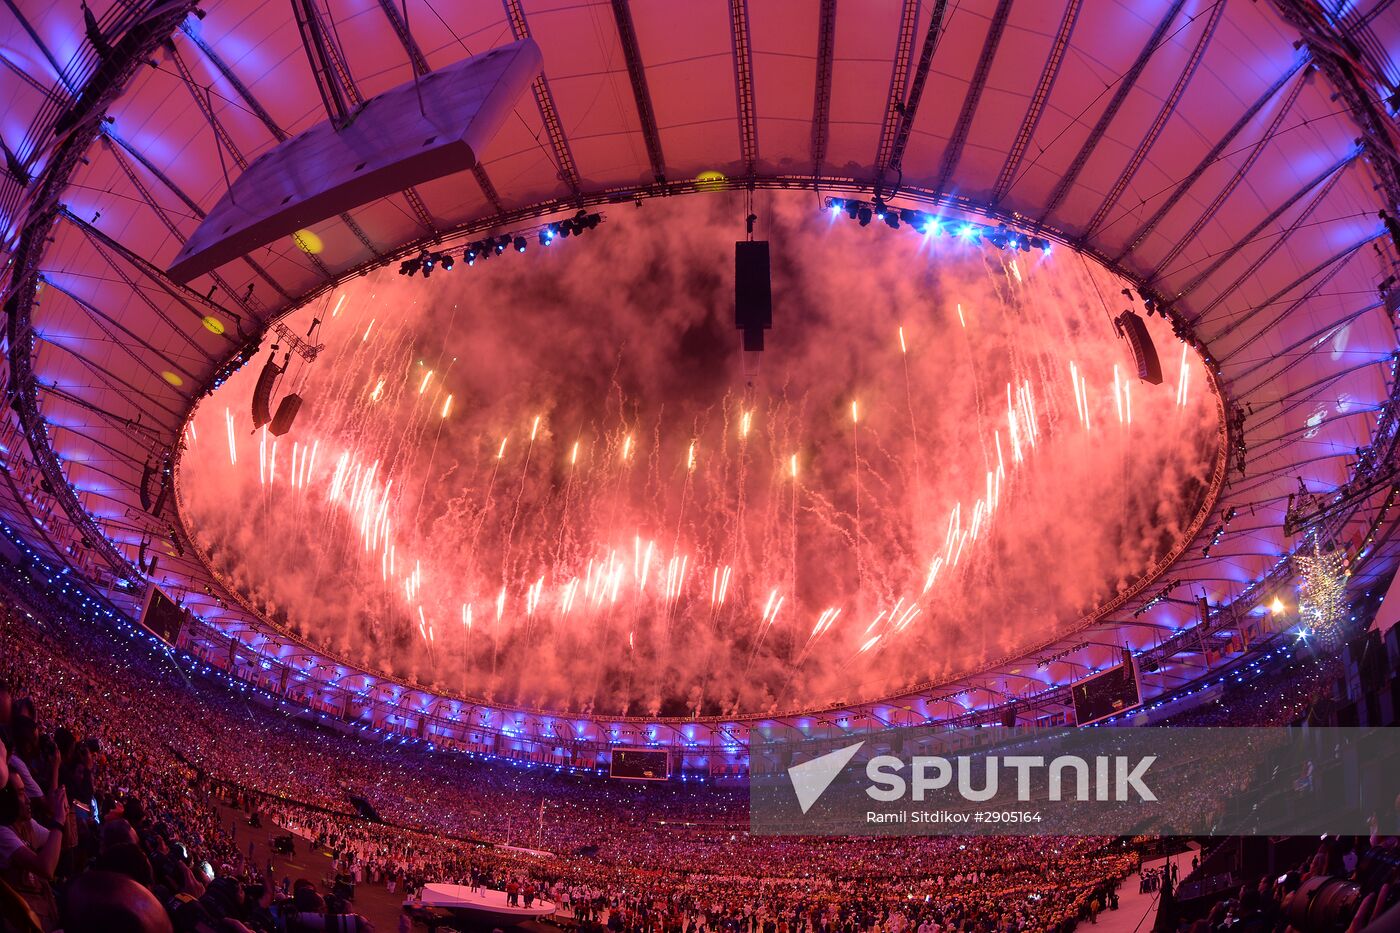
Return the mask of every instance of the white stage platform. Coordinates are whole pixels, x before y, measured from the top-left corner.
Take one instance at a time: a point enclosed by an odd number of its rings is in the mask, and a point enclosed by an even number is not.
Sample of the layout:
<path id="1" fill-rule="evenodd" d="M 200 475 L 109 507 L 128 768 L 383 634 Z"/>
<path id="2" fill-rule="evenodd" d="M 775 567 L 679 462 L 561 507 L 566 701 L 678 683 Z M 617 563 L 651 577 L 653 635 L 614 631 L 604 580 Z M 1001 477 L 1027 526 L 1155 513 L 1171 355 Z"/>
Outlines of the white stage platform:
<path id="1" fill-rule="evenodd" d="M 471 920 L 502 926 L 511 925 L 548 916 L 556 911 L 556 904 L 537 899 L 531 907 L 508 906 L 506 892 L 486 889 L 473 889 L 466 885 L 444 884 L 427 884 L 419 897 L 405 900 L 404 907 L 433 908 L 451 911 Z"/>

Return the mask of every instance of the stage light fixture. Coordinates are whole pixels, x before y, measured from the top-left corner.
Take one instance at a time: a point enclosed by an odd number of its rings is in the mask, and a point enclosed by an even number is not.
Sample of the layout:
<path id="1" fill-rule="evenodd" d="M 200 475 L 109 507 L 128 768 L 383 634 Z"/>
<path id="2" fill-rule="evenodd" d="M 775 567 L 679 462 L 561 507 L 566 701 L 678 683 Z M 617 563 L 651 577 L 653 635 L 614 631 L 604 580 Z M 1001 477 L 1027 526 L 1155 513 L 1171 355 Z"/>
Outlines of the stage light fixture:
<path id="1" fill-rule="evenodd" d="M 985 229 L 982 234 L 983 238 L 998 248 L 1005 249 L 1009 246 L 1014 246 L 1011 233 L 1004 223 L 988 233 Z"/>
<path id="2" fill-rule="evenodd" d="M 900 211 L 900 216 L 903 222 L 913 228 L 918 232 L 923 233 L 927 231 L 932 219 L 927 214 L 922 211 L 907 208 Z"/>
<path id="3" fill-rule="evenodd" d="M 453 256 L 449 253 L 442 253 L 439 262 L 443 271 L 450 271 L 453 269 L 455 262 Z"/>
<path id="4" fill-rule="evenodd" d="M 860 226 L 864 227 L 869 225 L 872 219 L 872 211 L 869 207 L 863 206 L 858 209 L 858 217 Z"/>
<path id="5" fill-rule="evenodd" d="M 527 242 L 523 236 L 515 236 L 512 242 L 514 249 L 519 253 L 525 252 L 527 247 Z"/>

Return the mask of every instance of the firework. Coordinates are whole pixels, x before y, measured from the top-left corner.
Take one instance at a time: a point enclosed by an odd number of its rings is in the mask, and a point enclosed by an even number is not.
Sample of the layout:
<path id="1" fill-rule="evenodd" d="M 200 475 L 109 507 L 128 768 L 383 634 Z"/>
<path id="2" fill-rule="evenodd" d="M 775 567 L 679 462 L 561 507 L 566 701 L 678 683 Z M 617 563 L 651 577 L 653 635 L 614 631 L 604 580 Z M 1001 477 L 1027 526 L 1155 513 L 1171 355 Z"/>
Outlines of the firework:
<path id="1" fill-rule="evenodd" d="M 342 292 L 332 316 L 346 323 L 304 380 L 311 405 L 281 444 L 264 429 L 250 434 L 247 399 L 196 414 L 186 427 L 187 444 L 222 416 L 230 455 L 206 483 L 185 478 L 194 519 L 214 529 L 225 503 L 246 502 L 255 532 L 308 592 L 300 599 L 276 573 L 236 573 L 316 638 L 343 638 L 385 668 L 407 640 L 408 668 L 436 641 L 433 620 L 462 619 L 443 631 L 455 683 L 530 699 L 531 658 L 547 658 L 556 702 L 597 701 L 618 710 L 648 691 L 664 692 L 715 664 L 714 690 L 744 706 L 758 694 L 803 703 L 856 683 L 872 692 L 908 676 L 926 680 L 929 655 L 957 665 L 980 649 L 1004 654 L 1016 626 L 984 626 L 970 638 L 962 621 L 986 612 L 990 581 L 1038 601 L 1042 575 L 1026 568 L 1024 553 L 1054 525 L 1035 520 L 1071 505 L 1048 505 L 1041 490 L 1052 487 L 1086 514 L 1121 481 L 1134 454 L 1123 431 L 1093 433 L 1095 415 L 1158 425 L 1165 407 L 1207 412 L 1188 392 L 1189 356 L 1176 392 L 1133 396 L 1117 338 L 1073 316 L 1094 290 L 1083 274 L 1062 292 L 1044 291 L 1048 263 L 986 267 L 978 261 L 940 292 L 960 297 L 919 318 L 829 301 L 792 359 L 775 356 L 771 374 L 742 377 L 715 363 L 715 391 L 661 390 L 647 380 L 668 367 L 631 368 L 630 355 L 652 352 L 610 332 L 603 311 L 580 336 L 539 324 L 540 339 L 515 358 L 519 322 L 474 327 L 469 340 L 485 342 L 493 325 L 505 336 L 496 352 L 476 352 L 465 336 L 421 314 L 375 279 L 375 300 Z M 1089 451 L 1103 469 L 1046 476 L 1043 459 L 1062 465 Z M 1051 595 L 1044 614 L 1077 617 L 1075 596 Z M 814 641 L 843 658 L 862 657 L 849 671 L 808 651 Z M 1160 462 L 1167 444 L 1145 430 L 1143 462 Z M 474 605 L 486 605 L 487 638 L 470 642 Z M 481 362 L 466 373 L 445 363 L 468 346 Z M 1105 551 L 1134 541 L 1133 528 L 1106 533 Z M 1054 298 L 1007 308 L 1008 297 L 1034 290 Z M 617 666 L 623 637 L 646 665 Z M 656 686 L 664 671 L 681 672 L 676 685 Z M 183 469 L 204 472 L 206 458 L 188 458 Z M 250 391 L 254 375 L 236 374 L 239 391 Z M 569 424 L 573 441 L 544 429 Z M 507 457 L 527 429 L 523 453 Z"/>

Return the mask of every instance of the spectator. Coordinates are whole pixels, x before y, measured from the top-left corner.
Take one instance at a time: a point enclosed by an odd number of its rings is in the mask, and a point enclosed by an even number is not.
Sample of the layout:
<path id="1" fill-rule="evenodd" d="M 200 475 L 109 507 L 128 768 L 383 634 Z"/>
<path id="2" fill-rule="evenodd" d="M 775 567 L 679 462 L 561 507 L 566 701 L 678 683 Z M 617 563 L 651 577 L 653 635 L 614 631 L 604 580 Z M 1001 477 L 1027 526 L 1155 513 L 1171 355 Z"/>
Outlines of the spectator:
<path id="1" fill-rule="evenodd" d="M 20 779 L 15 775 L 0 792 L 0 878 L 26 902 L 45 932 L 58 927 L 58 911 L 50 883 L 55 876 L 62 850 L 64 835 L 61 822 L 45 826 L 32 818 L 31 801 Z M 66 796 L 60 791 L 56 816 L 66 820 Z"/>
<path id="2" fill-rule="evenodd" d="M 123 875 L 100 871 L 81 874 L 67 887 L 64 907 L 64 933 L 173 933 L 172 925 L 164 907 L 148 889 Z"/>

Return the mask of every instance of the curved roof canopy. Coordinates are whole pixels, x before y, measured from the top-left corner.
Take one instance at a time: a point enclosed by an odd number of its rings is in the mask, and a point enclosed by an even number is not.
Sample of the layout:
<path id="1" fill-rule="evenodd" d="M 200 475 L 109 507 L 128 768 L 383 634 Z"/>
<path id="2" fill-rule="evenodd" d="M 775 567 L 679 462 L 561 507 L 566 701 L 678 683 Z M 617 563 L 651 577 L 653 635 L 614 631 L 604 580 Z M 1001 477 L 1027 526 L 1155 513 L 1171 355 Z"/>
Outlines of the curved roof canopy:
<path id="1" fill-rule="evenodd" d="M 1400 228 L 1388 232 L 1376 213 L 1400 200 L 1400 136 L 1394 120 L 1400 13 L 1389 0 L 1106 0 L 692 3 L 638 0 L 448 4 L 442 0 L 249 0 L 113 2 L 85 22 L 79 5 L 10 0 L 0 16 L 0 137 L 7 150 L 0 195 L 10 399 L 0 431 L 5 473 L 0 510 L 29 544 L 133 604 L 140 562 L 161 553 L 153 578 L 175 588 L 222 633 L 309 676 L 344 669 L 231 604 L 185 542 L 163 483 L 192 405 L 243 360 L 275 318 L 356 272 L 447 238 L 600 203 L 727 187 L 811 187 L 992 214 L 1069 244 L 1119 269 L 1165 307 L 1215 366 L 1231 446 L 1215 511 L 1160 581 L 1060 647 L 894 703 L 923 717 L 1038 697 L 1111 658 L 1115 645 L 1167 651 L 1161 690 L 1197 678 L 1205 651 L 1236 648 L 1241 620 L 1288 572 L 1285 514 L 1300 485 L 1320 498 L 1325 531 L 1359 558 L 1376 557 L 1394 524 L 1383 520 L 1395 434 L 1395 326 L 1384 283 L 1395 271 Z M 161 274 L 231 182 L 264 151 L 388 88 L 526 36 L 541 48 L 545 67 L 471 171 L 438 179 L 356 208 L 181 286 Z M 405 688 L 364 675 L 354 689 L 404 703 Z M 1202 595 L 1221 610 L 1187 641 Z M 1360 573 L 1367 580 L 1394 566 L 1387 550 Z M 413 692 L 419 710 L 438 701 Z"/>

